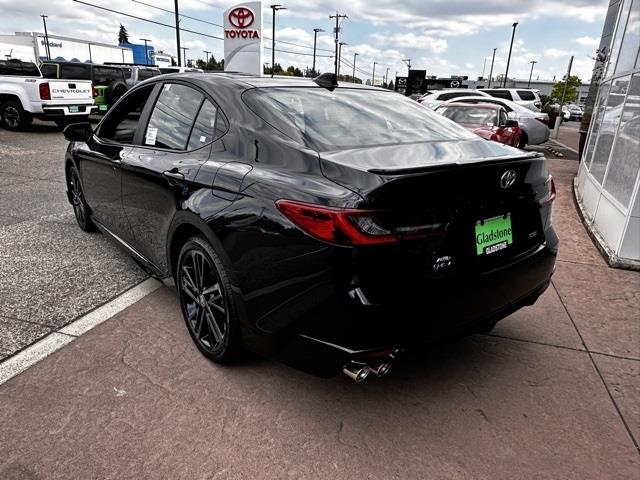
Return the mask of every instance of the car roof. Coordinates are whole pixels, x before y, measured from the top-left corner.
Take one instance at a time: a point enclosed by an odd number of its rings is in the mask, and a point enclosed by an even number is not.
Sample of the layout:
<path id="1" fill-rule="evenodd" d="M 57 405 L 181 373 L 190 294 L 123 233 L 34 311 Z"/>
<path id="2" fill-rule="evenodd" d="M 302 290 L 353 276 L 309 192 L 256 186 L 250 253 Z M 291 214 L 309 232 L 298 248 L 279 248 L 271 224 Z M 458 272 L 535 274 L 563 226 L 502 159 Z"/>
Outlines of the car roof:
<path id="1" fill-rule="evenodd" d="M 504 108 L 502 106 L 491 103 L 478 103 L 472 104 L 460 102 L 447 102 L 438 106 L 438 108 L 455 106 L 453 107 L 463 107 L 468 108 L 472 106 L 477 107 L 489 109 L 493 109 L 495 110 Z"/>

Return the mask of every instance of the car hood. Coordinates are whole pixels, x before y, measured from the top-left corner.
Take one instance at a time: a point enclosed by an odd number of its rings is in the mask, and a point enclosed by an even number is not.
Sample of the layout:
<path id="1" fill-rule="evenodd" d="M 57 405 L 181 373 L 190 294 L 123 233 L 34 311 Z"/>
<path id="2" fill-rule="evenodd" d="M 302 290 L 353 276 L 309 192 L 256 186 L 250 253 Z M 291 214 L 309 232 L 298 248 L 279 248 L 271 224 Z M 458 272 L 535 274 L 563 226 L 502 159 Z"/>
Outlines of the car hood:
<path id="1" fill-rule="evenodd" d="M 356 192 L 362 194 L 396 176 L 483 162 L 531 158 L 542 156 L 535 152 L 526 152 L 495 142 L 490 142 L 479 137 L 476 139 L 448 141 L 428 142 L 383 146 L 375 146 L 362 148 L 325 152 L 319 154 L 323 173 L 327 178 Z"/>

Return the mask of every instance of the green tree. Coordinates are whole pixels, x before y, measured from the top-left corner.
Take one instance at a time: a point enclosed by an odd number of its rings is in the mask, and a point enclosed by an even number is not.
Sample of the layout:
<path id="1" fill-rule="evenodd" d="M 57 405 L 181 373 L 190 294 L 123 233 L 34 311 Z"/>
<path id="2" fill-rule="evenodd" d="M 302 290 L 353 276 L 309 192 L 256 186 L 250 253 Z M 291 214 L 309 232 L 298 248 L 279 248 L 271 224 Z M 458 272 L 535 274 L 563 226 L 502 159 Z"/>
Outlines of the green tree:
<path id="1" fill-rule="evenodd" d="M 129 35 L 125 27 L 121 24 L 120 25 L 118 36 L 118 43 L 121 44 L 128 44 L 129 42 Z"/>
<path id="2" fill-rule="evenodd" d="M 575 102 L 578 98 L 577 88 L 581 85 L 581 81 L 579 77 L 575 75 L 571 75 L 568 80 L 567 84 L 567 88 L 564 100 L 565 103 L 571 103 Z M 550 98 L 555 101 L 560 103 L 564 89 L 566 74 L 562 80 L 557 82 L 554 86 L 551 92 Z"/>

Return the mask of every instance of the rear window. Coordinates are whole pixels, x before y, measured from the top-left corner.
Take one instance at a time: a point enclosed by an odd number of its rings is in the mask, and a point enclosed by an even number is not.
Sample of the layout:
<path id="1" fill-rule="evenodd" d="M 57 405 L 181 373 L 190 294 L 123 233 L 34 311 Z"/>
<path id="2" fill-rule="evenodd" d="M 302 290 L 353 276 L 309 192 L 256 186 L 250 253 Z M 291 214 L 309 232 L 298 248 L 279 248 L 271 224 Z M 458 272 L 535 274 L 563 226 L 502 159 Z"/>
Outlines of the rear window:
<path id="1" fill-rule="evenodd" d="M 79 64 L 60 64 L 60 79 L 78 79 L 91 80 L 91 66 L 87 65 Z"/>
<path id="2" fill-rule="evenodd" d="M 441 107 L 437 109 L 437 112 L 457 123 L 463 124 L 482 125 L 497 125 L 498 115 L 497 117 L 498 109 L 477 107 L 471 106 L 455 106 Z"/>
<path id="3" fill-rule="evenodd" d="M 535 95 L 532 91 L 526 90 L 517 90 L 517 92 L 521 100 L 528 101 L 536 100 L 536 96 Z"/>
<path id="4" fill-rule="evenodd" d="M 405 97 L 391 92 L 343 88 L 339 88 L 331 92 L 321 87 L 270 87 L 249 90 L 242 95 L 246 104 L 268 123 L 294 140 L 318 151 L 325 151 L 370 146 L 476 138 L 464 129 L 453 124 L 432 111 Z"/>
<path id="5" fill-rule="evenodd" d="M 94 84 L 103 85 L 109 85 L 112 81 L 117 80 L 124 80 L 124 75 L 122 69 L 115 67 L 96 66 L 94 69 Z"/>
<path id="6" fill-rule="evenodd" d="M 40 77 L 41 75 L 39 70 L 35 63 L 31 62 L 26 62 L 18 60 L 0 60 L 0 75 L 9 76 L 29 76 Z"/>
<path id="7" fill-rule="evenodd" d="M 513 99 L 510 91 L 506 90 L 489 90 L 487 89 L 483 91 L 497 98 L 501 98 L 509 100 Z"/>
<path id="8" fill-rule="evenodd" d="M 439 95 L 438 100 L 446 101 L 447 100 L 468 96 L 474 96 L 478 94 L 474 92 L 455 91 L 457 92 L 450 92 Z"/>

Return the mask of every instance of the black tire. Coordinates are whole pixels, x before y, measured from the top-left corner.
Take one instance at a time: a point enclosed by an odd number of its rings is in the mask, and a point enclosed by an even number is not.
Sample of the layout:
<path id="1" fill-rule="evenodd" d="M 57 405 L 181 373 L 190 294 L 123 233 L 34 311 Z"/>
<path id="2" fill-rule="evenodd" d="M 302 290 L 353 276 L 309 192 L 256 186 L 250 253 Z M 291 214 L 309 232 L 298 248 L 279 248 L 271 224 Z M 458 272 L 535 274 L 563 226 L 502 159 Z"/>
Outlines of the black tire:
<path id="1" fill-rule="evenodd" d="M 178 291 L 183 317 L 193 341 L 204 356 L 217 363 L 228 363 L 237 359 L 241 351 L 239 310 L 239 302 L 223 261 L 204 236 L 195 236 L 187 240 L 179 254 L 176 270 L 176 287 Z"/>
<path id="2" fill-rule="evenodd" d="M 518 148 L 523 149 L 526 147 L 528 140 L 527 134 L 523 131 L 521 134 L 519 141 Z"/>
<path id="3" fill-rule="evenodd" d="M 17 131 L 22 130 L 29 126 L 33 119 L 31 115 L 23 109 L 21 102 L 10 100 L 3 102 L 0 106 L 0 123 L 6 130 Z"/>
<path id="4" fill-rule="evenodd" d="M 91 210 L 85 199 L 80 181 L 78 172 L 75 166 L 71 166 L 68 173 L 68 185 L 71 201 L 78 226 L 85 232 L 96 232 L 97 228 L 91 219 Z"/>
<path id="5" fill-rule="evenodd" d="M 114 80 L 109 83 L 106 94 L 106 98 L 109 108 L 113 106 L 124 94 L 128 89 L 128 87 L 124 81 L 120 80 Z"/>

